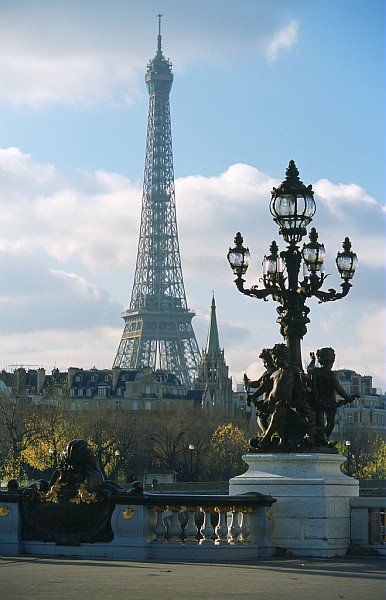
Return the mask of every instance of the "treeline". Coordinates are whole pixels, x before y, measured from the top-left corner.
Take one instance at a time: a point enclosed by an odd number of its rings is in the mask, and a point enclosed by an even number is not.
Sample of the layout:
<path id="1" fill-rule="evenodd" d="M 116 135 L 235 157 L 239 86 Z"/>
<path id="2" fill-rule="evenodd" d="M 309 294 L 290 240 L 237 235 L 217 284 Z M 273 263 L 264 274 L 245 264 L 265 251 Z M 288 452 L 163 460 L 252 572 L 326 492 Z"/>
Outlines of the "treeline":
<path id="1" fill-rule="evenodd" d="M 143 473 L 155 471 L 175 471 L 178 481 L 223 481 L 244 472 L 247 466 L 241 458 L 248 448 L 248 438 L 256 435 L 257 424 L 246 417 L 229 417 L 220 408 L 208 413 L 198 408 L 178 409 L 167 411 L 139 411 L 113 410 L 101 406 L 93 410 L 69 410 L 69 398 L 55 396 L 55 404 L 47 398 L 47 404 L 33 404 L 29 398 L 21 397 L 10 398 L 0 397 L 0 478 L 7 481 L 14 478 L 20 481 L 49 478 L 60 457 L 62 451 L 70 440 L 76 438 L 86 439 L 92 447 L 102 471 L 106 477 L 124 484 L 131 482 Z M 386 479 L 386 443 L 382 436 L 364 427 L 354 429 L 345 436 L 352 444 L 347 446 L 344 439 L 336 442 L 340 454 L 350 454 L 350 460 L 343 465 L 343 470 L 356 478 L 371 479 Z"/>
<path id="2" fill-rule="evenodd" d="M 381 434 L 364 426 L 348 431 L 344 440 L 338 440 L 337 445 L 338 451 L 343 454 L 348 458 L 342 468 L 344 472 L 358 479 L 386 479 L 386 443 L 385 441 L 386 433 Z M 349 447 L 346 443 L 346 440 L 350 442 Z"/>
<path id="3" fill-rule="evenodd" d="M 69 410 L 69 399 L 62 398 L 46 404 L 32 404 L 28 398 L 19 397 L 14 399 L 0 398 L 0 475 L 3 480 L 14 478 L 19 481 L 48 478 L 60 458 L 60 454 L 70 440 L 76 438 L 86 439 L 92 447 L 102 471 L 107 478 L 125 483 L 131 482 L 141 473 L 154 471 L 176 471 L 178 481 L 195 481 L 224 480 L 246 471 L 246 465 L 241 458 L 248 446 L 249 420 L 232 418 L 232 422 L 221 409 L 208 413 L 196 408 L 178 409 L 171 411 L 139 411 L 113 410 L 102 407 L 91 410 Z"/>

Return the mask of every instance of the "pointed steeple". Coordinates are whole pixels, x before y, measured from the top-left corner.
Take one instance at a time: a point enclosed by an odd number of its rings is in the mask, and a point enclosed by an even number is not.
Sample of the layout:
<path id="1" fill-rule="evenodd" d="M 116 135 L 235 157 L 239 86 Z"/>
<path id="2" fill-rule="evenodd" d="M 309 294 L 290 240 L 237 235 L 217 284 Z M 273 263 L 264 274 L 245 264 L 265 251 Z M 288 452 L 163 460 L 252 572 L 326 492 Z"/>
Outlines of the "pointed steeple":
<path id="1" fill-rule="evenodd" d="M 195 383 L 195 389 L 202 390 L 202 407 L 206 410 L 212 410 L 213 407 L 220 406 L 224 408 L 227 414 L 232 415 L 234 412 L 234 407 L 232 385 L 232 380 L 229 376 L 229 370 L 224 357 L 224 351 L 220 347 L 216 313 L 216 307 L 214 293 L 212 298 L 210 319 L 207 340 L 206 349 L 203 350 L 197 376 Z"/>
<path id="2" fill-rule="evenodd" d="M 220 349 L 218 330 L 216 314 L 216 308 L 214 294 L 213 292 L 211 307 L 211 311 L 209 327 L 206 348 L 206 354 L 210 354 L 217 353 L 221 352 L 221 347 Z"/>

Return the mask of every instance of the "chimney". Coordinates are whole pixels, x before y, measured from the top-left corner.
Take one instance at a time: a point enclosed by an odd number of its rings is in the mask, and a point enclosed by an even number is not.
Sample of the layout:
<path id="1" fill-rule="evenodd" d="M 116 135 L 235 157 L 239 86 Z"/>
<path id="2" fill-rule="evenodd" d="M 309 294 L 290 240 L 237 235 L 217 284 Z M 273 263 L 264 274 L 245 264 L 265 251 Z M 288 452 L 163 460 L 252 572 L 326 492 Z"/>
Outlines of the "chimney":
<path id="1" fill-rule="evenodd" d="M 26 370 L 22 367 L 21 367 L 15 370 L 15 389 L 16 393 L 24 393 L 26 384 Z"/>
<path id="2" fill-rule="evenodd" d="M 71 388 L 74 381 L 74 380 L 76 373 L 79 369 L 76 367 L 72 367 L 68 368 L 68 384 L 69 388 Z"/>
<path id="3" fill-rule="evenodd" d="M 119 367 L 113 367 L 112 370 L 112 388 L 114 391 L 116 387 L 118 382 L 121 371 L 121 368 Z"/>
<path id="4" fill-rule="evenodd" d="M 41 394 L 42 392 L 45 380 L 45 369 L 43 368 L 38 368 L 37 373 L 36 388 L 36 392 L 37 394 Z"/>

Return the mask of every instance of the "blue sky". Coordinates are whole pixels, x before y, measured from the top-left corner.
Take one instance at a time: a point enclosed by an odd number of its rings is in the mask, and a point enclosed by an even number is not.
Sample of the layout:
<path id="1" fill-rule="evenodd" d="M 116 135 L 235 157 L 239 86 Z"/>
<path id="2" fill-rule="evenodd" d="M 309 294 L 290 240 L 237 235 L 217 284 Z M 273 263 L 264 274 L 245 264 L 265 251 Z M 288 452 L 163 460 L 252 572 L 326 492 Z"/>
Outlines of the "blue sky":
<path id="1" fill-rule="evenodd" d="M 23 1 L 3 2 L 0 26 L 0 199 L 3 217 L 0 227 L 2 330 L 0 365 L 20 364 L 111 366 L 121 332 L 120 312 L 130 299 L 139 222 L 148 99 L 144 78 L 146 64 L 155 52 L 158 12 L 163 13 L 163 52 L 172 59 L 175 78 L 171 95 L 174 156 L 180 241 L 185 283 L 189 304 L 197 313 L 194 323 L 199 345 L 204 346 L 212 289 L 216 295 L 221 340 L 230 369 L 237 381 L 244 370 L 259 372 L 258 350 L 280 340 L 273 303 L 258 303 L 241 296 L 232 286 L 232 275 L 224 258 L 235 233 L 240 228 L 252 252 L 250 284 L 258 282 L 261 259 L 278 232 L 267 210 L 271 186 L 283 178 L 288 161 L 295 158 L 303 180 L 315 186 L 318 209 L 314 222 L 327 248 L 331 288 L 340 285 L 333 261 L 345 235 L 350 235 L 361 264 L 349 298 L 326 306 L 310 301 L 312 321 L 304 345 L 304 357 L 317 346 L 335 346 L 338 365 L 374 375 L 377 385 L 384 387 L 384 266 L 384 17 L 384 3 L 378 0 L 168 1 Z"/>

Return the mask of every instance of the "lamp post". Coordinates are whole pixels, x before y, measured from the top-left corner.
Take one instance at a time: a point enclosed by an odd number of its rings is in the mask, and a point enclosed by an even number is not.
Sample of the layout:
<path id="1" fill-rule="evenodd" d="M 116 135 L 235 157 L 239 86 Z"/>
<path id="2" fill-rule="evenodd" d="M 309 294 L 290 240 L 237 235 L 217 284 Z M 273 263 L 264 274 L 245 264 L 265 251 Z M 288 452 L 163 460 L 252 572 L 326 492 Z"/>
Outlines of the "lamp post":
<path id="1" fill-rule="evenodd" d="M 54 464 L 55 450 L 53 448 L 49 448 L 48 453 L 50 457 L 50 465 L 51 469 L 54 469 Z"/>
<path id="2" fill-rule="evenodd" d="M 350 440 L 346 440 L 345 443 L 347 450 L 347 472 L 348 476 L 351 476 L 351 453 L 350 449 L 351 445 L 351 441 Z"/>
<path id="3" fill-rule="evenodd" d="M 114 453 L 115 459 L 115 467 L 117 475 L 117 481 L 118 479 L 118 462 L 121 455 L 121 452 L 118 448 Z"/>
<path id="4" fill-rule="evenodd" d="M 338 300 L 346 296 L 352 286 L 350 282 L 355 273 L 358 263 L 356 254 L 352 252 L 350 240 L 347 236 L 343 243 L 343 251 L 337 253 L 336 265 L 342 279 L 341 293 L 331 288 L 326 291 L 320 290 L 326 278 L 323 267 L 325 252 L 324 245 L 318 241 L 318 233 L 314 227 L 310 230 L 308 243 L 304 243 L 301 250 L 299 244 L 307 233 L 307 229 L 317 209 L 311 184 L 307 186 L 299 179 L 299 171 L 292 159 L 286 171 L 286 178 L 277 188 L 273 188 L 271 196 L 270 209 L 273 219 L 279 226 L 279 233 L 287 243 L 286 250 L 280 252 L 275 240 L 271 244 L 268 255 L 264 256 L 262 286 L 253 285 L 249 289 L 245 289 L 243 276 L 248 269 L 250 257 L 249 249 L 243 246 L 243 239 L 239 231 L 234 238 L 235 247 L 229 249 L 227 257 L 230 265 L 236 276 L 235 283 L 241 293 L 255 298 L 267 300 L 269 296 L 279 304 L 277 310 L 281 333 L 289 349 L 290 361 L 302 369 L 301 348 L 300 342 L 307 330 L 309 309 L 306 305 L 306 300 L 314 295 L 321 303 Z M 301 265 L 304 271 L 301 277 Z"/>
<path id="5" fill-rule="evenodd" d="M 188 448 L 190 453 L 190 481 L 194 480 L 193 479 L 193 453 L 195 449 L 195 447 L 193 444 L 189 444 Z"/>

